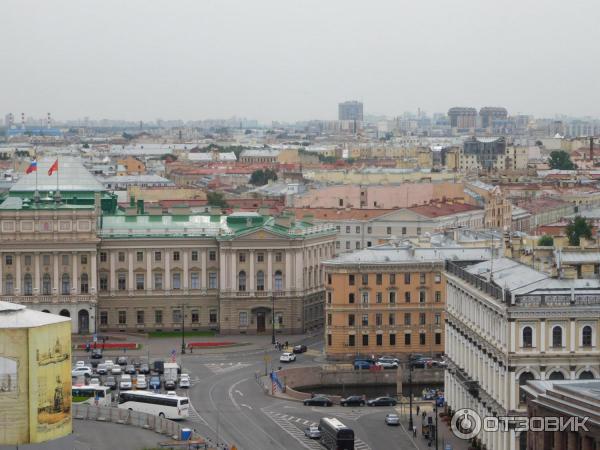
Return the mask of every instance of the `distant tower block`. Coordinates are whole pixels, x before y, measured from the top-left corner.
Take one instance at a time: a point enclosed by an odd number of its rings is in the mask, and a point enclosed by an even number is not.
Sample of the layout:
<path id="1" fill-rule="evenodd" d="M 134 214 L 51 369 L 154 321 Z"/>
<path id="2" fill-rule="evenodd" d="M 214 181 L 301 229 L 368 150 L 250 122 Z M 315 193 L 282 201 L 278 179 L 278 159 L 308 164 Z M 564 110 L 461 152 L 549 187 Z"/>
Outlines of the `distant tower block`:
<path id="1" fill-rule="evenodd" d="M 21 115 L 21 125 L 22 129 L 25 129 L 25 113 L 22 112 Z"/>
<path id="2" fill-rule="evenodd" d="M 47 114 L 47 128 L 51 128 L 52 121 L 51 120 L 51 114 L 49 111 Z"/>

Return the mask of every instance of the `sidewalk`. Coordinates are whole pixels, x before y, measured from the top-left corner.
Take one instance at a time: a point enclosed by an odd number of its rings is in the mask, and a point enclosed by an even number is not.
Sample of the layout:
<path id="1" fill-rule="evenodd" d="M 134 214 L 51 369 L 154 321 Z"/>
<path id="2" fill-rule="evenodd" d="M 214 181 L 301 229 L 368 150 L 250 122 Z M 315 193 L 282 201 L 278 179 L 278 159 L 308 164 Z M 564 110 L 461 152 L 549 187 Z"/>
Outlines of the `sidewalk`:
<path id="1" fill-rule="evenodd" d="M 469 447 L 469 442 L 464 440 L 458 439 L 452 432 L 449 426 L 438 417 L 438 450 L 444 450 L 448 448 L 452 450 L 467 450 Z M 420 450 L 428 450 L 435 449 L 435 442 L 434 439 L 429 447 L 429 441 L 421 435 L 422 424 L 422 418 L 421 414 L 417 415 L 415 410 L 413 410 L 413 422 L 417 429 L 417 437 L 413 439 L 415 446 Z M 419 412 L 426 411 L 428 415 L 433 413 L 433 406 L 422 406 Z M 403 422 L 403 427 L 408 431 L 408 417 L 406 413 L 402 416 Z M 410 434 L 412 438 L 412 431 Z"/>

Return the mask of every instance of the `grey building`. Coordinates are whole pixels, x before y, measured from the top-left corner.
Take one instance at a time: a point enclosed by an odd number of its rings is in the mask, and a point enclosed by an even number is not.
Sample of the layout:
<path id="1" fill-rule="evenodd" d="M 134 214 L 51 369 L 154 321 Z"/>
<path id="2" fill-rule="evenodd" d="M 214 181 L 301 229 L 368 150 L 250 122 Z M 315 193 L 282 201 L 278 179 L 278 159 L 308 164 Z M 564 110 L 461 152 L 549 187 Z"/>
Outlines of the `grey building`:
<path id="1" fill-rule="evenodd" d="M 481 119 L 481 127 L 484 128 L 493 127 L 495 121 L 506 121 L 508 116 L 506 108 L 502 107 L 482 107 L 479 112 L 479 115 Z"/>
<path id="2" fill-rule="evenodd" d="M 363 121 L 363 103 L 358 101 L 347 101 L 338 104 L 338 120 L 348 120 Z"/>
<path id="3" fill-rule="evenodd" d="M 464 129 L 468 129 L 475 128 L 476 126 L 477 111 L 475 108 L 467 107 L 454 107 L 449 109 L 448 114 L 450 121 L 450 126 L 453 128 Z"/>
<path id="4" fill-rule="evenodd" d="M 482 138 L 472 137 L 464 142 L 463 147 L 463 155 L 468 157 L 470 156 L 476 158 L 479 165 L 482 169 L 492 169 L 497 161 L 498 155 L 506 155 L 506 141 L 504 137 L 492 138 Z"/>

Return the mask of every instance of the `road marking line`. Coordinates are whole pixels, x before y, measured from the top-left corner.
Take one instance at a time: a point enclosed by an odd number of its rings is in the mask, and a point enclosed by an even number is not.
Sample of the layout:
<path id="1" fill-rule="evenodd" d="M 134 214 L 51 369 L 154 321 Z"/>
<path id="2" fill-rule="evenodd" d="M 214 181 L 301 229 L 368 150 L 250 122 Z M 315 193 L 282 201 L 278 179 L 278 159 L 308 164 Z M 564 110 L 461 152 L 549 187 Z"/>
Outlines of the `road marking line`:
<path id="1" fill-rule="evenodd" d="M 233 389 L 239 384 L 244 382 L 248 380 L 248 378 L 246 378 L 238 381 L 232 385 L 230 387 L 228 391 L 228 395 L 231 401 L 238 410 L 240 410 L 240 407 L 236 401 L 233 396 Z"/>

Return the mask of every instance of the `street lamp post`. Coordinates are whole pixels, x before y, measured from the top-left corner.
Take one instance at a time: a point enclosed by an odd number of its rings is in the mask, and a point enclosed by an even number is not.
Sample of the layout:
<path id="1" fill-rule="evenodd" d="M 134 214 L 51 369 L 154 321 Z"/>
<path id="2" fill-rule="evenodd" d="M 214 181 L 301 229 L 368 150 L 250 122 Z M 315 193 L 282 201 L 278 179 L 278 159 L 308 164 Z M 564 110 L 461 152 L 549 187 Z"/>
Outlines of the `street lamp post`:
<path id="1" fill-rule="evenodd" d="M 181 306 L 181 332 L 182 330 L 181 339 L 181 354 L 185 354 L 186 353 L 185 346 L 185 325 L 184 320 L 185 312 L 185 306 L 183 303 Z"/>
<path id="2" fill-rule="evenodd" d="M 409 368 L 409 381 L 408 379 L 409 385 L 409 425 L 408 423 L 409 428 L 409 432 L 412 433 L 413 431 L 414 423 L 413 425 L 412 404 L 412 372 L 413 368 L 412 363 L 412 357 L 410 354 L 409 356 L 408 364 Z"/>
<path id="3" fill-rule="evenodd" d="M 435 420 L 435 450 L 438 450 L 438 406 L 437 397 L 434 402 Z"/>
<path id="4" fill-rule="evenodd" d="M 276 341 L 275 336 L 275 296 L 276 295 L 272 294 L 272 345 L 274 345 Z"/>

